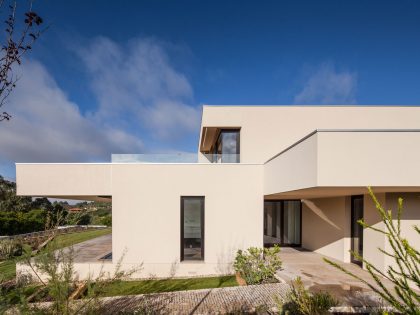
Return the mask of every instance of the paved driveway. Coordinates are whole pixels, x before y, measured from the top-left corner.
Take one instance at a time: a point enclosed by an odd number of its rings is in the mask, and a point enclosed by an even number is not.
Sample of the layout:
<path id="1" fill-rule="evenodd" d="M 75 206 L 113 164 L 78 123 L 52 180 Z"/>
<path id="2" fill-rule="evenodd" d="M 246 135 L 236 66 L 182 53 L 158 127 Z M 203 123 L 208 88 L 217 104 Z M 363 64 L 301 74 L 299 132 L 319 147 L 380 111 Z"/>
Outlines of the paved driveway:
<path id="1" fill-rule="evenodd" d="M 301 277 L 304 284 L 311 291 L 327 290 L 347 305 L 358 306 L 365 306 L 381 304 L 377 297 L 368 286 L 323 261 L 324 256 L 313 252 L 292 248 L 282 248 L 280 254 L 283 264 L 282 269 L 276 273 L 283 281 L 289 283 L 297 277 Z M 344 267 L 348 270 L 364 279 L 368 280 L 372 283 L 371 278 L 368 272 L 355 264 L 345 263 L 329 258 L 333 261 Z M 392 288 L 392 284 L 388 281 L 384 279 L 384 283 L 388 288 Z"/>

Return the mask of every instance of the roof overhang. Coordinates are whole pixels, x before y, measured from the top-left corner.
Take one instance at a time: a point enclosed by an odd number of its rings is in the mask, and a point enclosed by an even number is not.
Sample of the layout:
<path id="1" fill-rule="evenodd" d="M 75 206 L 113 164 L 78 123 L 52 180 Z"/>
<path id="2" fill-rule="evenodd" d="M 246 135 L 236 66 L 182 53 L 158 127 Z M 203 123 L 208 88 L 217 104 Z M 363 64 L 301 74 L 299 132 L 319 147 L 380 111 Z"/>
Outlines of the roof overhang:
<path id="1" fill-rule="evenodd" d="M 216 141 L 218 135 L 220 131 L 220 127 L 202 127 L 202 132 L 200 144 L 200 152 L 205 153 L 209 152 Z"/>
<path id="2" fill-rule="evenodd" d="M 331 197 L 337 197 L 353 195 L 360 195 L 369 193 L 367 187 L 360 186 L 358 187 L 314 187 L 290 191 L 275 194 L 267 195 L 263 198 L 266 200 L 279 200 L 302 199 L 311 199 Z M 418 192 L 420 197 L 420 186 L 414 186 L 416 187 L 409 186 L 401 187 L 403 186 L 395 187 L 389 186 L 391 187 L 372 187 L 372 189 L 375 194 L 380 193 L 395 193 Z"/>

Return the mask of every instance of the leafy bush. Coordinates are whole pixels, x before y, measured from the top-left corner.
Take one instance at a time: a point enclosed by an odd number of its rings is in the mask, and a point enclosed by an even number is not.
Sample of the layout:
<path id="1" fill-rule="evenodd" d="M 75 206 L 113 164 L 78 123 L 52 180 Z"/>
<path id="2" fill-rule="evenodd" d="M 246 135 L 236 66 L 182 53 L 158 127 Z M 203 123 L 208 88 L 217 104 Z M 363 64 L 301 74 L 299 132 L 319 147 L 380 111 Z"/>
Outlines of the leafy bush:
<path id="1" fill-rule="evenodd" d="M 286 301 L 284 302 L 277 298 L 278 307 L 280 311 L 280 314 L 291 315 L 319 315 L 328 314 L 328 311 L 330 308 L 338 305 L 338 301 L 331 295 L 327 292 L 317 292 L 312 294 L 307 290 L 305 288 L 299 276 L 292 284 L 291 289 L 286 298 Z"/>
<path id="2" fill-rule="evenodd" d="M 247 284 L 257 284 L 270 282 L 274 282 L 275 280 L 274 276 L 277 270 L 280 269 L 282 263 L 279 257 L 280 247 L 276 245 L 271 248 L 264 248 L 250 247 L 247 251 L 239 250 L 238 249 L 234 263 L 235 271 L 240 273 L 241 277 L 244 278 Z"/>
<path id="3" fill-rule="evenodd" d="M 95 314 L 110 313 L 109 309 L 102 310 L 103 305 L 99 298 L 102 292 L 105 292 L 107 287 L 113 283 L 130 278 L 133 273 L 138 272 L 143 268 L 141 262 L 128 270 L 122 270 L 122 262 L 125 255 L 125 251 L 117 262 L 113 272 L 106 272 L 101 269 L 96 277 L 92 275 L 88 275 L 88 279 L 84 281 L 79 280 L 74 268 L 74 251 L 72 247 L 62 248 L 60 243 L 53 241 L 48 247 L 44 249 L 37 256 L 32 257 L 31 251 L 25 250 L 22 260 L 32 271 L 32 276 L 27 278 L 33 280 L 37 279 L 39 281 L 36 285 L 29 283 L 24 283 L 20 286 L 14 286 L 13 291 L 6 292 L 0 285 L 0 315 L 7 310 L 14 310 L 19 312 L 11 312 L 11 314 L 60 314 L 64 315 Z M 29 302 L 51 302 L 44 305 Z M 74 299 L 81 295 L 84 297 L 76 302 Z M 21 274 L 19 279 L 25 275 Z M 3 293 L 8 293 L 7 296 Z M 148 314 L 155 314 L 151 312 Z"/>
<path id="4" fill-rule="evenodd" d="M 108 226 L 112 226 L 112 217 L 109 215 L 105 215 L 107 216 L 101 217 L 101 224 Z"/>
<path id="5" fill-rule="evenodd" d="M 47 212 L 44 210 L 39 209 L 35 209 L 28 212 L 10 211 L 4 212 L 0 211 L 0 228 L 1 234 L 6 235 L 11 235 L 27 233 L 31 232 L 44 230 L 46 222 Z"/>
<path id="6" fill-rule="evenodd" d="M 358 276 L 349 271 L 342 266 L 326 258 L 323 259 L 331 265 L 362 282 L 372 289 L 376 293 L 385 301 L 389 303 L 395 310 L 403 314 L 411 314 L 416 315 L 420 314 L 419 306 L 420 298 L 418 293 L 420 289 L 420 253 L 418 243 L 410 244 L 407 239 L 401 235 L 401 218 L 403 210 L 403 202 L 402 198 L 398 198 L 398 206 L 396 220 L 394 218 L 391 210 L 386 211 L 378 200 L 370 187 L 368 187 L 369 193 L 382 220 L 384 229 L 380 229 L 369 225 L 362 219 L 357 222 L 364 227 L 385 235 L 391 248 L 391 250 L 377 249 L 383 254 L 393 259 L 395 266 L 388 266 L 386 272 L 380 270 L 355 252 L 352 252 L 352 255 L 363 262 L 371 277 L 374 281 L 373 285 L 365 279 Z M 394 291 L 390 290 L 384 285 L 382 277 L 393 283 Z M 420 237 L 420 228 L 415 224 L 413 228 L 416 234 Z"/>
<path id="7" fill-rule="evenodd" d="M 22 243 L 18 241 L 14 240 L 5 239 L 5 240 L 0 241 L 0 260 L 5 260 L 14 258 L 14 257 L 22 255 L 22 249 L 23 251 Z"/>
<path id="8" fill-rule="evenodd" d="M 63 223 L 70 225 L 87 225 L 91 223 L 91 219 L 92 219 L 90 214 L 84 211 L 83 212 L 71 213 L 67 214 L 65 218 Z"/>

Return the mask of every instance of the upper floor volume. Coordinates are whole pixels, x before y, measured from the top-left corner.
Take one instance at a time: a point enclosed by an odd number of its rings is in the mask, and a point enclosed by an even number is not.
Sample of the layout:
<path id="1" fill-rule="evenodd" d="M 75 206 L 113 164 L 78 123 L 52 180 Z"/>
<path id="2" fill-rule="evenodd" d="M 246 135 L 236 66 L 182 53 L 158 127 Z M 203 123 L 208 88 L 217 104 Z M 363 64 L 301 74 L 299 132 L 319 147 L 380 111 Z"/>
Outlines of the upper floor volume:
<path id="1" fill-rule="evenodd" d="M 320 146 L 321 136 L 312 134 L 319 132 L 340 132 L 337 141 L 342 144 L 345 138 L 351 137 L 355 141 L 359 132 L 375 132 L 391 145 L 393 137 L 390 132 L 398 133 L 405 132 L 416 132 L 420 130 L 420 107 L 412 106 L 366 106 L 362 105 L 352 106 L 205 106 L 203 108 L 199 142 L 197 153 L 141 154 L 112 154 L 112 163 L 189 163 L 264 164 L 280 153 L 302 142 L 309 137 L 317 138 L 316 156 L 326 150 Z M 359 145 L 369 137 L 365 135 Z M 302 148 L 308 140 L 296 149 Z M 389 150 L 385 146 L 382 150 Z M 356 154 L 357 150 L 349 155 Z M 349 133 L 344 136 L 343 132 Z"/>

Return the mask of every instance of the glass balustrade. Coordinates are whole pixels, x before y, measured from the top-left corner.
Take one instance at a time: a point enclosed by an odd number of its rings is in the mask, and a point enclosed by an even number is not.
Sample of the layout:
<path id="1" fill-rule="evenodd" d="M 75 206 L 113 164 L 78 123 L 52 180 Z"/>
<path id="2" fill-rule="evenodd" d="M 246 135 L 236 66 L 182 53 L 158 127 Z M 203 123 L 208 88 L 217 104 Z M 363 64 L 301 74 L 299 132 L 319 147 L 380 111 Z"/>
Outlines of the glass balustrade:
<path id="1" fill-rule="evenodd" d="M 196 163 L 240 163 L 240 154 L 204 154 L 198 153 L 170 153 L 168 154 L 113 154 L 111 159 L 112 163 L 189 163 L 187 164 Z"/>

